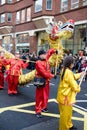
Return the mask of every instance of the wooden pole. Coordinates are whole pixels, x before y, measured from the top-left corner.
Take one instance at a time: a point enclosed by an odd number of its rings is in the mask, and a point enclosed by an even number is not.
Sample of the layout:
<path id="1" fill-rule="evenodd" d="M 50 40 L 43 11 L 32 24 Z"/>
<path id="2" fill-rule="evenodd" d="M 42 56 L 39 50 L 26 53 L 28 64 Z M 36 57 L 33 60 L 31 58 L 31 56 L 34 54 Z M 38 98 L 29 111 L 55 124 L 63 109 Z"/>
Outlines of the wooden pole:
<path id="1" fill-rule="evenodd" d="M 57 74 L 58 64 L 58 54 L 55 55 L 57 55 L 57 56 L 55 68 L 55 76 Z M 57 49 L 58 49 L 58 53 L 59 53 L 59 43 L 56 44 L 58 44 Z"/>
<path id="2" fill-rule="evenodd" d="M 83 74 L 79 83 L 79 86 L 81 86 L 83 79 L 85 75 Z M 87 66 L 85 69 L 85 73 L 87 70 Z"/>

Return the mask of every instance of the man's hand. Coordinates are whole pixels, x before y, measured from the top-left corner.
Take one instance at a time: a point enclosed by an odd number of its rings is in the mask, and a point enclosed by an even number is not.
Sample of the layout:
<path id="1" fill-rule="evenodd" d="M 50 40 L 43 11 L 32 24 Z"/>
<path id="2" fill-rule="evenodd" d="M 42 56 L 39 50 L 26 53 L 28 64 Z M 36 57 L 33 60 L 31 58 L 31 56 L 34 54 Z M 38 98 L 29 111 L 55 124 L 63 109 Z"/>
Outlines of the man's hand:
<path id="1" fill-rule="evenodd" d="M 58 54 L 58 50 L 56 50 L 55 53 Z"/>
<path id="2" fill-rule="evenodd" d="M 57 75 L 54 75 L 54 79 L 57 79 Z"/>
<path id="3" fill-rule="evenodd" d="M 27 59 L 26 62 L 27 63 L 30 61 Z"/>

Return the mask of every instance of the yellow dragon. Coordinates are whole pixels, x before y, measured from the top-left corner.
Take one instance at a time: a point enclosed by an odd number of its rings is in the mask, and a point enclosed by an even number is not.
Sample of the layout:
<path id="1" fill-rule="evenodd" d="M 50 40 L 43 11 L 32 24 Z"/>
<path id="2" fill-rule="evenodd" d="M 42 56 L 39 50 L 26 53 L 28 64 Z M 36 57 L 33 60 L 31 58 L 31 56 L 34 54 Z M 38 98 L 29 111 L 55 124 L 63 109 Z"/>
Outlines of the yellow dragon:
<path id="1" fill-rule="evenodd" d="M 50 57 L 49 61 L 51 66 L 54 67 L 56 67 L 57 69 L 57 67 L 63 58 L 64 53 L 63 48 L 61 41 L 61 39 L 66 39 L 70 38 L 73 34 L 74 26 L 74 21 L 71 19 L 69 20 L 65 23 L 64 24 L 60 21 L 57 23 L 58 22 L 50 23 L 48 26 L 46 30 L 46 35 L 43 35 L 43 37 L 41 37 L 41 44 L 44 44 L 44 41 L 48 41 L 48 43 L 50 47 L 50 48 L 54 48 L 58 50 L 58 55 L 54 54 Z M 32 81 L 33 81 L 35 74 L 35 70 L 32 71 L 26 74 L 21 74 L 19 77 L 19 85 L 20 85 L 24 84 L 29 83 Z M 10 53 L 0 46 L 0 50 L 3 50 L 5 53 L 5 57 L 8 59 L 16 56 L 14 56 L 14 55 Z"/>

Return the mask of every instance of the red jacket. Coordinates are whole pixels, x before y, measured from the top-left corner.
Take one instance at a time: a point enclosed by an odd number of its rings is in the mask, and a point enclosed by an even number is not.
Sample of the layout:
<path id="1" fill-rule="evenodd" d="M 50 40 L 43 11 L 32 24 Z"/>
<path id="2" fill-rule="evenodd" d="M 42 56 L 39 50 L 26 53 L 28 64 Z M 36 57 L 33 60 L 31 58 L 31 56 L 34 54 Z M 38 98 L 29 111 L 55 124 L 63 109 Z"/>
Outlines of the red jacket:
<path id="1" fill-rule="evenodd" d="M 1 57 L 0 55 L 0 72 L 2 72 L 2 66 L 6 67 L 5 66 L 5 61 L 4 57 Z"/>
<path id="2" fill-rule="evenodd" d="M 28 63 L 24 63 L 23 61 L 18 59 L 13 58 L 8 60 L 7 59 L 7 64 L 11 65 L 10 66 L 9 71 L 8 69 L 8 74 L 18 76 L 21 74 L 21 68 L 26 68 L 28 65 Z"/>
<path id="3" fill-rule="evenodd" d="M 46 60 L 38 60 L 36 63 L 36 75 L 39 77 L 43 77 L 47 79 L 48 80 L 54 77 L 54 76 L 55 75 L 51 74 L 50 69 L 50 65 L 48 61 L 48 59 L 49 59 L 51 55 L 55 53 L 55 50 L 54 49 L 50 49 L 50 51 L 49 49 L 46 55 Z"/>

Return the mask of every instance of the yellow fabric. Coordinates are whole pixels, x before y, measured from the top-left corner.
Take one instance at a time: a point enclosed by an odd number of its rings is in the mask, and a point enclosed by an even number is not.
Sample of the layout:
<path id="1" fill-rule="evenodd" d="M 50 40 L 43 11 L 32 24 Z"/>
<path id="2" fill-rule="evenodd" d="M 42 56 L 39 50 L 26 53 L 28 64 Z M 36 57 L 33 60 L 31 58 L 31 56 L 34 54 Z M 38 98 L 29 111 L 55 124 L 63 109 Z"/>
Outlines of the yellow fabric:
<path id="1" fill-rule="evenodd" d="M 76 102 L 76 93 L 80 92 L 80 88 L 81 89 L 79 85 L 78 84 L 75 79 L 77 79 L 79 77 L 80 79 L 80 74 L 75 74 L 75 77 L 74 74 L 71 70 L 67 68 L 64 75 L 63 80 L 60 79 L 60 83 L 58 89 L 57 97 L 57 101 L 62 104 L 65 104 L 70 105 Z"/>
<path id="2" fill-rule="evenodd" d="M 9 70 L 10 66 L 11 65 L 6 65 L 6 70 Z"/>
<path id="3" fill-rule="evenodd" d="M 63 58 L 64 53 L 63 52 L 63 48 L 62 43 L 61 43 L 59 38 L 55 41 L 56 40 L 51 40 L 49 36 L 48 42 L 49 40 L 50 48 L 52 48 L 57 49 L 59 53 L 57 54 L 59 55 L 54 54 L 49 58 L 49 62 L 52 67 L 56 67 L 55 66 L 57 62 L 57 65 L 60 63 Z"/>
<path id="4" fill-rule="evenodd" d="M 71 117 L 72 119 L 72 106 L 70 106 L 59 104 L 60 116 L 59 126 L 59 130 L 69 130 L 69 128 L 73 126 L 72 121 Z"/>
<path id="5" fill-rule="evenodd" d="M 34 70 L 26 74 L 21 74 L 19 77 L 19 85 L 21 85 L 31 82 L 33 80 L 34 80 L 35 75 L 36 71 L 37 70 Z"/>
<path id="6" fill-rule="evenodd" d="M 78 73 L 74 74 L 75 81 L 76 79 L 77 81 L 80 77 L 80 73 Z"/>

